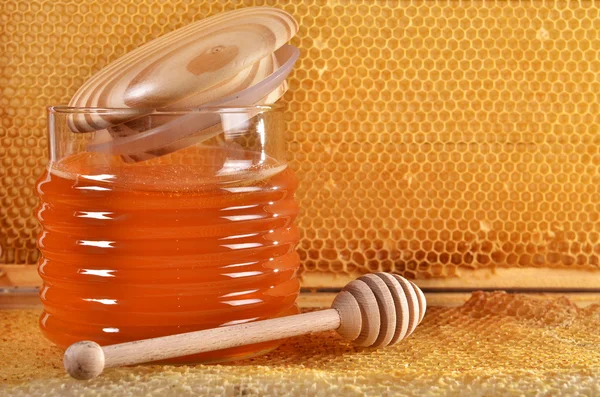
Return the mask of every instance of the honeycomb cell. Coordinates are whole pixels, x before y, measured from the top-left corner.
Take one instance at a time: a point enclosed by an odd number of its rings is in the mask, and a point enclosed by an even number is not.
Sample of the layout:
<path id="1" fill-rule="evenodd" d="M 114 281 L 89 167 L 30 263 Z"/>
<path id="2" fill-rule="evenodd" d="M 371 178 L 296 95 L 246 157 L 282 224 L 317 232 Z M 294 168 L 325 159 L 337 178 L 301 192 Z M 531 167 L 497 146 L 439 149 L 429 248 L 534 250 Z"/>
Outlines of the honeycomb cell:
<path id="1" fill-rule="evenodd" d="M 302 29 L 292 41 L 303 53 L 290 79 L 286 96 L 290 166 L 298 173 L 301 239 L 298 249 L 306 269 L 337 273 L 388 270 L 412 277 L 452 277 L 462 265 L 470 268 L 526 266 L 600 268 L 600 180 L 600 137 L 599 100 L 600 40 L 597 8 L 581 3 L 524 2 L 504 4 L 489 0 L 471 3 L 406 1 L 400 2 L 283 0 L 276 4 L 296 16 Z M 84 81 L 108 63 L 145 42 L 203 17 L 239 7 L 274 3 L 257 0 L 209 2 L 143 0 L 139 2 L 96 0 L 82 4 L 74 0 L 37 0 L 26 2 L 7 2 L 0 15 L 3 23 L 0 40 L 6 47 L 0 57 L 0 215 L 0 262 L 32 263 L 37 261 L 34 183 L 46 160 L 45 105 L 66 103 Z"/>

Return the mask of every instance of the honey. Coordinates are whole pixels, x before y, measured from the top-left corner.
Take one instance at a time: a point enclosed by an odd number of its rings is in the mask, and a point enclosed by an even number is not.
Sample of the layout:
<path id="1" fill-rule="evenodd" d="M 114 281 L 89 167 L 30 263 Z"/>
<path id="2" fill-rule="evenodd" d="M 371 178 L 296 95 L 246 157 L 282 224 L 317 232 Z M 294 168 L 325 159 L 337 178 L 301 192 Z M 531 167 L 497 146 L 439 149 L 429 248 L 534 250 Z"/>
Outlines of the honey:
<path id="1" fill-rule="evenodd" d="M 38 242 L 42 254 L 38 270 L 44 282 L 40 294 L 45 308 L 39 320 L 42 330 L 50 340 L 63 347 L 80 340 L 93 340 L 103 345 L 241 323 L 295 313 L 299 283 L 295 275 L 300 261 L 295 249 L 299 234 L 293 223 L 298 211 L 293 195 L 298 182 L 290 169 L 257 152 L 215 147 L 190 147 L 181 152 L 138 164 L 128 164 L 116 156 L 84 152 L 68 156 L 52 164 L 38 182 L 37 187 L 41 202 L 37 215 L 43 227 Z M 257 345 L 186 357 L 177 361 L 213 362 L 248 356 L 277 347 L 276 341 Z M 239 164 L 254 164 L 241 172 Z M 237 168 L 228 168 L 226 164 L 237 164 Z"/>

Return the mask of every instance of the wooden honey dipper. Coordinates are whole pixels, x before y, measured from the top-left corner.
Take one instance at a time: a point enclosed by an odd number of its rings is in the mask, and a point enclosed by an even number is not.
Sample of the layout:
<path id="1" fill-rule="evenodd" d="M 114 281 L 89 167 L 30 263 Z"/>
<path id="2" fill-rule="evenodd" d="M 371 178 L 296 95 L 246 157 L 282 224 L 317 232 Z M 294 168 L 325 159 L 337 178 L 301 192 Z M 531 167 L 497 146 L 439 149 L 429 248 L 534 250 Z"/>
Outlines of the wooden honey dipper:
<path id="1" fill-rule="evenodd" d="M 104 368 L 131 365 L 280 339 L 309 333 L 335 329 L 343 337 L 362 347 L 384 347 L 395 343 L 411 334 L 423 318 L 426 310 L 426 301 L 423 293 L 415 284 L 399 276 L 386 273 L 376 273 L 363 276 L 347 284 L 336 297 L 330 309 L 224 327 L 111 345 L 102 347 L 93 341 L 84 341 L 73 344 L 66 350 L 63 361 L 65 369 L 72 377 L 82 380 L 91 379 L 101 374 Z"/>

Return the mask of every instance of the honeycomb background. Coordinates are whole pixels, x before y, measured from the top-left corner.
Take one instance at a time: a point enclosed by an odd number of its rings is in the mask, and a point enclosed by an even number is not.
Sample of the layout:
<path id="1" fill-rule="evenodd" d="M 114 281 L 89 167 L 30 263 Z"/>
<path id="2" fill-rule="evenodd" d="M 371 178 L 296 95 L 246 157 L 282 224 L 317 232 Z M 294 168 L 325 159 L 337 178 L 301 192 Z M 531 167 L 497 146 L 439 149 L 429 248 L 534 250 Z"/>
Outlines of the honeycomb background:
<path id="1" fill-rule="evenodd" d="M 227 10 L 252 5 L 276 5 L 295 15 L 301 28 L 292 43 L 301 49 L 301 58 L 289 80 L 290 88 L 283 100 L 287 103 L 289 162 L 302 181 L 297 195 L 302 211 L 298 224 L 303 233 L 299 248 L 305 271 L 318 270 L 339 274 L 383 270 L 417 278 L 450 277 L 461 267 L 562 267 L 598 270 L 600 254 L 600 17 L 597 2 L 532 1 L 498 2 L 299 0 L 276 1 L 127 1 L 1 0 L 0 11 L 0 263 L 33 263 L 37 260 L 34 183 L 46 163 L 45 105 L 66 103 L 82 82 L 108 63 L 145 42 L 204 17 Z"/>
<path id="2" fill-rule="evenodd" d="M 13 336 L 0 341 L 0 359 L 11 364 L 0 366 L 0 390 L 11 396 L 156 396 L 172 395 L 187 396 L 423 396 L 600 396 L 600 333 L 600 304 L 578 309 L 565 298 L 536 299 L 522 295 L 476 292 L 464 306 L 450 308 L 430 307 L 422 323 L 409 338 L 394 346 L 376 350 L 357 348 L 344 341 L 333 331 L 287 339 L 279 349 L 267 355 L 226 365 L 170 366 L 150 365 L 110 369 L 94 380 L 83 382 L 69 379 L 61 365 L 62 350 L 44 339 L 37 326 L 38 309 L 0 311 L 0 331 Z"/>

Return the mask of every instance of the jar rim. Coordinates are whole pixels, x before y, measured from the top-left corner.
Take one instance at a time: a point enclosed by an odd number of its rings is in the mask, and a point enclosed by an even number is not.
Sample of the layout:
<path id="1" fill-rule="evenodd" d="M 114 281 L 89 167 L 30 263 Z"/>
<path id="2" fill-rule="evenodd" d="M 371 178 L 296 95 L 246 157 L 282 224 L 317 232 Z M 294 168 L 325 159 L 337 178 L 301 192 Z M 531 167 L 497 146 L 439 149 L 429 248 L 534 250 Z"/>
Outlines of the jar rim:
<path id="1" fill-rule="evenodd" d="M 47 106 L 48 113 L 59 114 L 132 114 L 155 115 L 179 115 L 195 113 L 247 113 L 250 111 L 269 112 L 282 110 L 285 106 L 282 104 L 274 103 L 276 104 L 262 105 L 240 106 L 206 106 L 196 107 L 174 108 L 135 108 L 87 107 L 76 107 L 64 105 Z"/>

